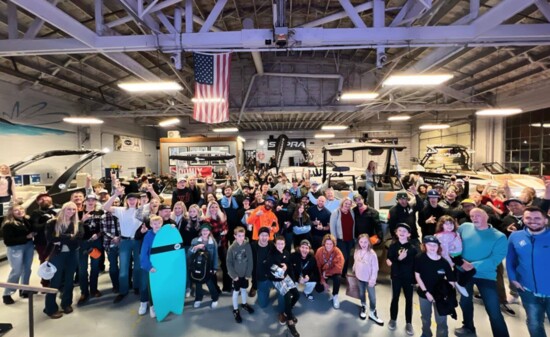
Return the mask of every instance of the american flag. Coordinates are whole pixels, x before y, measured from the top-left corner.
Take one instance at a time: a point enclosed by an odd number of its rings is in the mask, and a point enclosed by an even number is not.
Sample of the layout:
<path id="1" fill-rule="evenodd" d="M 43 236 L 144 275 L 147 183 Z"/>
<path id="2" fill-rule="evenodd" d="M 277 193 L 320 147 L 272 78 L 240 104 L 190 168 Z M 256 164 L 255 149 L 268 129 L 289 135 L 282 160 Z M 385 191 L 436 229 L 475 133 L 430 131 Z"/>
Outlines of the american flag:
<path id="1" fill-rule="evenodd" d="M 230 67 L 231 53 L 214 54 L 193 53 L 194 60 L 195 80 L 194 112 L 193 117 L 197 121 L 209 124 L 227 122 L 229 119 L 229 91 Z"/>

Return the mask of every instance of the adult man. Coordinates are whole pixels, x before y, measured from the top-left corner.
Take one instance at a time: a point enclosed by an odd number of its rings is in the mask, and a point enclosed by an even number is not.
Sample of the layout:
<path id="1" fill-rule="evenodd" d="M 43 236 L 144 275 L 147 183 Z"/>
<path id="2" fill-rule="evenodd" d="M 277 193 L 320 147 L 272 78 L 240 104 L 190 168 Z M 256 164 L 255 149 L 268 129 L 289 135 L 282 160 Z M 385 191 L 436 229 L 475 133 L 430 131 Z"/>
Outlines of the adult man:
<path id="1" fill-rule="evenodd" d="M 517 288 L 526 312 L 528 330 L 531 337 L 546 337 L 544 322 L 544 313 L 550 320 L 550 281 L 550 270 L 547 266 L 547 260 L 550 255 L 550 232 L 547 227 L 548 219 L 541 209 L 533 206 L 529 206 L 524 209 L 523 218 L 525 229 L 514 231 L 509 237 L 506 268 L 510 282 Z"/>
<path id="2" fill-rule="evenodd" d="M 325 208 L 325 197 L 321 196 L 317 199 L 317 205 L 309 207 L 307 211 L 309 216 L 312 223 L 312 228 L 311 232 L 312 236 L 312 245 L 314 250 L 317 250 L 322 244 L 322 240 L 325 235 L 330 233 L 330 220 L 331 212 Z"/>
<path id="3" fill-rule="evenodd" d="M 76 191 L 71 194 L 70 201 L 75 203 L 77 207 L 77 209 L 80 213 L 83 210 L 84 206 L 84 193 L 81 191 Z"/>
<path id="4" fill-rule="evenodd" d="M 315 258 L 311 251 L 311 243 L 305 239 L 300 242 L 299 249 L 290 255 L 290 272 L 289 274 L 293 281 L 298 285 L 304 285 L 304 294 L 308 300 L 313 301 L 314 299 L 312 293 L 315 288 L 318 292 L 322 292 L 325 289 L 318 283 L 320 278 Z"/>
<path id="5" fill-rule="evenodd" d="M 239 206 L 237 200 L 233 195 L 233 189 L 231 185 L 226 185 L 223 190 L 223 195 L 220 201 L 220 205 L 226 215 L 228 227 L 228 233 L 233 233 L 235 228 L 240 225 L 240 219 L 237 213 Z M 233 242 L 233 235 L 228 235 L 230 242 Z"/>
<path id="6" fill-rule="evenodd" d="M 322 192 L 320 188 L 319 187 L 319 183 L 317 180 L 311 179 L 310 182 L 311 189 L 309 190 L 307 194 L 311 202 L 313 203 L 312 200 L 318 199 L 322 194 Z"/>
<path id="7" fill-rule="evenodd" d="M 396 196 L 397 202 L 389 211 L 389 217 L 388 222 L 390 233 L 394 239 L 396 236 L 397 223 L 406 223 L 410 228 L 410 234 L 411 234 L 409 242 L 419 250 L 420 243 L 416 221 L 416 212 L 423 210 L 423 202 L 419 195 L 415 186 L 411 185 L 408 190 L 415 196 L 415 206 L 410 206 L 407 192 L 398 192 Z"/>
<path id="8" fill-rule="evenodd" d="M 158 214 L 163 220 L 163 224 L 161 225 L 175 225 L 176 223 L 171 217 L 171 210 L 170 206 L 164 204 L 160 204 L 158 210 Z"/>
<path id="9" fill-rule="evenodd" d="M 276 216 L 272 210 L 274 206 L 275 202 L 275 198 L 268 196 L 265 200 L 264 205 L 258 207 L 253 211 L 252 211 L 247 220 L 247 223 L 253 225 L 253 231 L 252 240 L 258 240 L 259 229 L 263 227 L 268 227 L 270 230 L 270 240 L 273 240 L 274 235 L 279 231 L 279 227 L 278 220 Z"/>
<path id="10" fill-rule="evenodd" d="M 44 263 L 49 253 L 47 249 L 47 241 L 45 231 L 47 222 L 51 219 L 56 216 L 57 212 L 54 207 L 51 196 L 46 193 L 40 193 L 35 200 L 39 207 L 37 210 L 33 211 L 30 218 L 32 225 L 32 227 L 36 233 L 33 242 L 39 258 L 40 263 Z M 41 284 L 45 287 L 49 285 L 49 281 L 42 279 Z"/>
<path id="11" fill-rule="evenodd" d="M 288 179 L 285 174 L 281 174 L 279 177 L 278 183 L 272 188 L 270 188 L 270 191 L 276 192 L 279 197 L 283 197 L 282 196 L 285 190 L 289 190 L 292 186 L 288 181 Z"/>
<path id="12" fill-rule="evenodd" d="M 435 235 L 436 225 L 440 217 L 446 214 L 445 209 L 440 205 L 438 203 L 440 195 L 436 190 L 433 189 L 428 191 L 427 195 L 428 203 L 419 213 L 419 218 L 418 223 L 421 229 L 422 233 L 422 238 L 429 235 Z"/>
<path id="13" fill-rule="evenodd" d="M 462 256 L 464 263 L 460 267 L 466 270 L 477 269 L 475 277 L 464 286 L 469 294 L 473 294 L 473 285 L 475 284 L 479 290 L 484 303 L 485 309 L 488 315 L 494 337 L 509 337 L 507 326 L 501 313 L 496 281 L 497 274 L 496 269 L 506 255 L 507 249 L 506 236 L 491 226 L 488 222 L 489 217 L 485 211 L 476 208 L 469 212 L 473 223 L 465 223 L 460 226 L 458 231 L 462 238 L 463 247 Z M 459 336 L 475 333 L 473 317 L 473 302 L 472 297 L 461 296 L 460 304 L 463 314 L 463 326 L 455 330 L 455 334 Z"/>
<path id="14" fill-rule="evenodd" d="M 172 210 L 177 201 L 183 201 L 187 209 L 193 204 L 196 204 L 200 198 L 200 193 L 197 188 L 197 190 L 192 190 L 187 184 L 187 178 L 183 177 L 179 178 L 176 186 L 176 190 L 174 190 L 172 194 L 171 206 Z"/>
<path id="15" fill-rule="evenodd" d="M 455 216 L 456 214 L 460 209 L 460 202 L 457 197 L 457 191 L 455 186 L 451 185 L 446 191 L 444 195 L 444 199 L 439 202 L 439 206 L 440 205 L 446 210 L 447 214 L 452 215 L 450 216 Z"/>
<path id="16" fill-rule="evenodd" d="M 360 194 L 356 194 L 353 199 L 357 206 L 353 208 L 354 217 L 355 221 L 354 234 L 354 238 L 356 239 L 362 234 L 368 234 L 370 238 L 375 235 L 378 236 L 378 242 L 383 239 L 383 235 L 379 213 L 376 209 L 370 207 L 365 203 L 363 198 Z"/>
<path id="17" fill-rule="evenodd" d="M 292 244 L 293 237 L 293 233 L 291 228 L 293 213 L 294 215 L 295 205 L 291 198 L 290 190 L 286 189 L 281 193 L 281 198 L 278 202 L 275 211 L 280 227 L 279 233 L 285 237 L 285 249 L 290 252 Z"/>

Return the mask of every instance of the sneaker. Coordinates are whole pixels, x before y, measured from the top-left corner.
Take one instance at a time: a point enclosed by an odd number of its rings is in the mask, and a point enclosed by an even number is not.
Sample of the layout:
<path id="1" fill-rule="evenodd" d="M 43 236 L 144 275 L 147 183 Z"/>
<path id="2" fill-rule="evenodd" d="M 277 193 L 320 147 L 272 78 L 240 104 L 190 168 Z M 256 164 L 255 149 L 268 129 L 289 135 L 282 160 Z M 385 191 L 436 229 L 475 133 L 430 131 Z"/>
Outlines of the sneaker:
<path id="1" fill-rule="evenodd" d="M 211 308 L 213 309 L 217 308 L 218 304 L 218 301 L 213 301 L 211 304 Z"/>
<path id="2" fill-rule="evenodd" d="M 475 331 L 470 329 L 463 326 L 463 327 L 455 329 L 455 335 L 458 336 L 475 335 Z"/>
<path id="3" fill-rule="evenodd" d="M 370 320 L 374 322 L 380 326 L 382 326 L 384 325 L 384 321 L 379 318 L 378 318 L 376 310 L 371 310 L 369 314 L 369 320 Z"/>
<path id="4" fill-rule="evenodd" d="M 242 323 L 242 317 L 241 317 L 239 309 L 234 309 L 233 311 L 233 315 L 235 319 L 236 322 L 238 323 Z"/>
<path id="5" fill-rule="evenodd" d="M 138 311 L 138 315 L 140 315 L 141 316 L 146 314 L 148 305 L 147 302 L 140 302 L 140 305 Z"/>
<path id="6" fill-rule="evenodd" d="M 195 301 L 193 306 L 195 307 L 193 308 L 199 308 L 201 305 L 201 301 Z"/>
<path id="7" fill-rule="evenodd" d="M 304 293 L 305 296 L 308 300 L 313 302 L 314 300 L 314 298 L 312 294 L 311 293 L 307 294 Z"/>
<path id="8" fill-rule="evenodd" d="M 7 295 L 3 296 L 3 303 L 7 305 L 10 305 L 15 303 L 15 302 L 10 295 Z"/>
<path id="9" fill-rule="evenodd" d="M 279 322 L 281 325 L 285 325 L 287 321 L 287 319 L 284 313 L 280 313 L 279 316 Z"/>
<path id="10" fill-rule="evenodd" d="M 500 307 L 502 312 L 510 316 L 515 317 L 516 315 L 515 311 L 507 304 L 501 304 Z"/>
<path id="11" fill-rule="evenodd" d="M 407 335 L 412 336 L 414 335 L 414 331 L 413 327 L 411 323 L 407 323 L 406 326 L 406 330 L 405 328 Z"/>
<path id="12" fill-rule="evenodd" d="M 153 306 L 152 305 L 149 309 L 149 313 L 151 318 L 156 318 L 156 314 Z"/>
<path id="13" fill-rule="evenodd" d="M 245 304 L 241 304 L 241 308 L 246 311 L 250 314 L 253 314 L 255 311 L 252 306 L 246 303 Z"/>
<path id="14" fill-rule="evenodd" d="M 249 298 L 250 297 L 255 297 L 256 295 L 256 291 L 257 293 L 256 289 L 253 288 L 252 287 L 248 293 Z"/>
<path id="15" fill-rule="evenodd" d="M 396 321 L 394 320 L 390 320 L 388 324 L 388 329 L 392 331 L 396 330 Z"/>
<path id="16" fill-rule="evenodd" d="M 334 309 L 339 309 L 340 307 L 339 298 L 338 300 L 338 295 L 334 295 L 333 298 L 333 305 Z"/>
<path id="17" fill-rule="evenodd" d="M 113 303 L 116 303 L 114 304 L 121 302 L 124 298 L 127 295 L 118 294 L 113 301 Z"/>
<path id="18" fill-rule="evenodd" d="M 366 307 L 363 305 L 361 305 L 360 309 L 360 313 L 359 315 L 362 320 L 365 320 L 367 316 L 366 313 Z"/>
<path id="19" fill-rule="evenodd" d="M 77 305 L 81 305 L 88 301 L 89 297 L 88 295 L 82 294 L 81 295 L 78 301 L 77 300 Z"/>
<path id="20" fill-rule="evenodd" d="M 295 324 L 296 323 L 288 323 L 287 326 L 290 332 L 293 337 L 300 337 L 300 335 L 297 330 Z"/>
<path id="21" fill-rule="evenodd" d="M 462 286 L 457 283 L 455 283 L 455 288 L 461 295 L 465 297 L 469 297 L 469 294 L 465 287 Z"/>
<path id="22" fill-rule="evenodd" d="M 191 296 L 191 290 L 192 289 L 188 288 L 187 287 L 185 297 L 187 298 Z"/>

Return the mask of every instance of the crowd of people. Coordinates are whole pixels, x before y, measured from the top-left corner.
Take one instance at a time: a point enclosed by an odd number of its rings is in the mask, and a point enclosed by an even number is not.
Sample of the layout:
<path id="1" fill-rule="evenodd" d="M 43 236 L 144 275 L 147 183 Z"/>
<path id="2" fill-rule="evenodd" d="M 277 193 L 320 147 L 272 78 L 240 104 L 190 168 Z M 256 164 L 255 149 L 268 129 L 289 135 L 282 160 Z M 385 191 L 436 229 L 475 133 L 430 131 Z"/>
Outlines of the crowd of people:
<path id="1" fill-rule="evenodd" d="M 433 186 L 408 178 L 408 190 L 396 193 L 396 203 L 388 212 L 386 233 L 383 224 L 385 218 L 365 201 L 365 194 L 353 193 L 338 199 L 334 190 L 312 178 L 249 172 L 236 183 L 217 184 L 211 176 L 199 184 L 195 176 L 179 177 L 170 202 L 159 197 L 158 190 L 147 177 L 135 179 L 136 190 L 130 191 L 113 177 L 113 188 L 108 192 L 102 184 L 91 185 L 92 178 L 88 178 L 86 192 L 73 192 L 70 200 L 60 206 L 52 204 L 52 197 L 43 192 L 36 197 L 38 209 L 27 215 L 23 206 L 15 205 L 7 211 L 2 227 L 11 270 L 7 282 L 28 284 L 35 249 L 41 264 L 47 260 L 58 269 L 51 280 L 42 280 L 42 285 L 58 289 L 62 292 L 61 303 L 57 303 L 55 294 L 46 295 L 44 313 L 55 320 L 73 312 L 73 287 L 77 279 L 81 294 L 76 303 L 80 305 L 103 295 L 98 286 L 99 273 L 107 268 L 115 296 L 114 303 L 122 302 L 131 291 L 139 295 L 138 315 L 155 316 L 149 285 L 149 274 L 157 271 L 150 259 L 152 240 L 162 226 L 174 226 L 180 233 L 187 258 L 188 271 L 186 297 L 194 296 L 193 308 L 202 307 L 205 283 L 211 299 L 210 306 L 214 310 L 222 293 L 232 294 L 233 319 L 241 324 L 243 310 L 252 315 L 255 310 L 250 299 L 256 297 L 255 306 L 267 308 L 272 288 L 278 293 L 278 323 L 287 326 L 293 336 L 299 336 L 294 307 L 299 300 L 314 301 L 327 297 L 335 310 L 340 308 L 340 286 L 354 278 L 359 286 L 358 318 L 369 320 L 380 326 L 385 325 L 376 308 L 376 284 L 381 277 L 378 254 L 375 249 L 383 251 L 385 257 L 379 261 L 389 265 L 392 295 L 387 327 L 391 330 L 397 329 L 400 295 L 405 297 L 405 332 L 414 336 L 412 301 L 415 288 L 419 298 L 423 337 L 432 336 L 431 323 L 434 317 L 437 337 L 448 336 L 447 316 L 457 317 L 456 307 L 460 305 L 463 325 L 454 332 L 460 336 L 475 333 L 473 300 L 476 296 L 483 301 L 494 337 L 510 336 L 502 313 L 516 315 L 509 304 L 521 301 L 527 315 L 527 326 L 531 336 L 545 336 L 544 315 L 550 315 L 550 272 L 544 265 L 550 243 L 548 212 L 550 205 L 550 181 L 546 182 L 545 196 L 538 198 L 530 187 L 515 198 L 506 185 L 500 191 L 492 185 L 470 194 L 468 179 L 452 179 L 447 186 Z M 4 305 L 14 304 L 14 289 L 6 289 L 3 296 Z M 203 274 L 193 265 L 199 261 L 207 266 Z M 503 261 L 505 257 L 509 291 L 507 295 Z"/>

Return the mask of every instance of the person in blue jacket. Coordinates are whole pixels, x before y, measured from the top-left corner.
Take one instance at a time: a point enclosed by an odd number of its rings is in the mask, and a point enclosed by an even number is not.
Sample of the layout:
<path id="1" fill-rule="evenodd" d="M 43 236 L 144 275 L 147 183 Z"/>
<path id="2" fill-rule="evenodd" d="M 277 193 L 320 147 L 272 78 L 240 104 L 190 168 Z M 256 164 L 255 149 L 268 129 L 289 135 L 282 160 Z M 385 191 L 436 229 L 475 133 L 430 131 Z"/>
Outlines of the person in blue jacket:
<path id="1" fill-rule="evenodd" d="M 506 268 L 510 282 L 518 289 L 527 316 L 526 323 L 531 337 L 546 337 L 544 322 L 545 314 L 550 320 L 550 270 L 547 266 L 547 261 L 550 254 L 550 231 L 547 226 L 548 218 L 539 207 L 529 206 L 523 211 L 523 223 L 526 228 L 512 233 L 509 238 Z"/>
<path id="2" fill-rule="evenodd" d="M 209 271 L 210 275 L 207 278 L 205 282 L 210 292 L 212 301 L 211 308 L 214 309 L 218 306 L 219 293 L 216 286 L 216 274 L 218 267 L 218 245 L 211 233 L 211 226 L 208 222 L 203 222 L 200 227 L 200 236 L 192 240 L 189 252 L 190 259 L 192 259 L 193 254 L 199 250 L 206 250 L 209 254 L 209 264 L 210 262 Z M 204 295 L 203 284 L 201 283 L 196 283 L 194 308 L 199 308 Z"/>
<path id="3" fill-rule="evenodd" d="M 142 289 L 147 289 L 148 297 L 148 303 L 147 301 L 141 301 L 138 311 L 138 315 L 145 315 L 149 301 L 150 305 L 149 311 L 152 318 L 157 317 L 154 310 L 152 297 L 150 294 L 149 273 L 153 273 L 157 271 L 152 264 L 150 258 L 151 254 L 151 250 L 156 233 L 158 232 L 163 225 L 163 219 L 159 216 L 152 216 L 149 220 L 151 228 L 145 235 L 143 239 L 140 255 L 141 271 L 145 275 L 140 279 L 148 285 Z"/>

